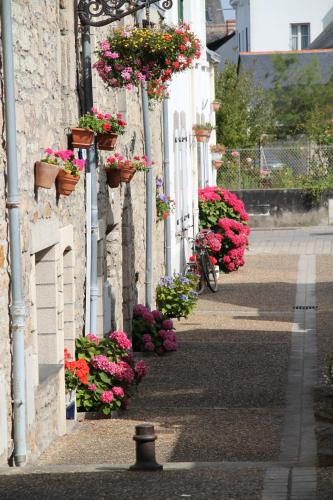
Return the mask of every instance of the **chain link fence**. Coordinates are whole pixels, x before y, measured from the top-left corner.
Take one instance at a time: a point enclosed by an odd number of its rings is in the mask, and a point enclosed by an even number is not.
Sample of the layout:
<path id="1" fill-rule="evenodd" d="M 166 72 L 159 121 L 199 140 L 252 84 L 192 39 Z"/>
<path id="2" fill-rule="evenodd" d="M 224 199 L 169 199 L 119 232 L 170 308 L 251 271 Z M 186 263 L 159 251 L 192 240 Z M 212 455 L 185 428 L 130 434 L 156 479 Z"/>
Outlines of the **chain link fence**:
<path id="1" fill-rule="evenodd" d="M 319 186 L 327 188 L 333 188 L 333 146 L 321 145 L 295 145 L 286 147 L 277 147 L 267 146 L 249 149 L 227 150 L 220 158 L 221 165 L 217 172 L 217 184 L 231 190 L 248 189 L 303 188 Z"/>

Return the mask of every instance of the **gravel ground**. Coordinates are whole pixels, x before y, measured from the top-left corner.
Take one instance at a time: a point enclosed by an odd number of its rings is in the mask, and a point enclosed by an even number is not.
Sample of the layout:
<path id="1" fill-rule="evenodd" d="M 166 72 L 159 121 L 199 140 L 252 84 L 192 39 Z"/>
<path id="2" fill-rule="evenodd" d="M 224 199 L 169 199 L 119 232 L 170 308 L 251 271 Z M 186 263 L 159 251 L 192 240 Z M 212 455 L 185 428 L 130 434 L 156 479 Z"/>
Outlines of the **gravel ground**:
<path id="1" fill-rule="evenodd" d="M 149 473 L 145 472 L 110 472 L 87 474 L 60 474 L 43 475 L 37 474 L 17 477 L 0 476 L 0 499 L 5 500 L 21 500 L 29 498 L 29 500 L 77 499 L 140 500 L 174 500 L 179 499 L 208 500 L 260 500 L 263 478 L 263 471 L 259 469 L 232 471 L 202 470 L 186 471 L 170 471 Z"/>
<path id="2" fill-rule="evenodd" d="M 332 466 L 328 468 L 321 468 L 317 470 L 317 482 L 318 486 L 317 493 L 317 500 L 332 500 L 333 496 L 333 473 Z"/>
<path id="3" fill-rule="evenodd" d="M 269 255 L 261 256 L 255 255 L 251 256 L 249 251 L 246 258 L 246 265 L 235 273 L 227 275 L 221 275 L 219 281 L 219 290 L 216 294 L 206 293 L 202 296 L 199 305 L 198 310 L 214 310 L 218 309 L 219 312 L 230 310 L 259 311 L 280 310 L 292 311 L 295 299 L 298 256 L 273 256 Z"/>
<path id="4" fill-rule="evenodd" d="M 39 464 L 92 464 L 96 463 L 131 464 L 135 462 L 135 445 L 133 439 L 135 425 L 145 422 L 153 423 L 157 434 L 156 451 L 157 460 L 161 463 L 171 462 L 253 461 L 269 461 L 277 458 L 279 447 L 279 434 L 282 416 L 267 410 L 255 410 L 241 408 L 236 410 L 222 410 L 202 409 L 198 412 L 185 410 L 132 411 L 126 414 L 126 419 L 87 421 L 78 424 L 74 432 L 61 438 L 41 456 Z"/>
<path id="5" fill-rule="evenodd" d="M 179 346 L 178 352 L 164 357 L 146 356 L 150 366 L 150 373 L 140 388 L 139 396 L 131 402 L 129 410 L 116 419 L 92 421 L 87 421 L 77 424 L 73 434 L 58 439 L 41 457 L 39 464 L 112 463 L 130 464 L 134 462 L 134 443 L 132 439 L 135 425 L 144 421 L 154 423 L 158 435 L 157 456 L 160 463 L 186 461 L 268 461 L 278 459 L 287 372 L 293 301 L 289 302 L 294 294 L 297 259 L 291 258 L 286 273 L 280 256 L 248 257 L 247 267 L 237 273 L 223 277 L 218 294 L 205 294 L 200 301 L 199 311 L 187 320 L 177 323 Z M 227 305 L 223 297 L 228 297 Z"/>

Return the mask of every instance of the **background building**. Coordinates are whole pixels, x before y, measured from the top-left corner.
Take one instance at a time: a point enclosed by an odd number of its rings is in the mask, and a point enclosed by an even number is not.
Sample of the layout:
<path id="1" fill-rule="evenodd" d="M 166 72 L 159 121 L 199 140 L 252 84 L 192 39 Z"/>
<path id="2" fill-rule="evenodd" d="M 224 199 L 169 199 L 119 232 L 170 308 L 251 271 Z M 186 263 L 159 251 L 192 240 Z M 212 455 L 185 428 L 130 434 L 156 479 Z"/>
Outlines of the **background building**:
<path id="1" fill-rule="evenodd" d="M 310 44 L 320 33 L 324 29 L 331 19 L 333 9 L 331 0 L 319 0 L 315 2 L 311 0 L 269 0 L 231 0 L 231 6 L 236 10 L 236 33 L 239 52 L 277 51 L 300 50 L 308 48 Z"/>

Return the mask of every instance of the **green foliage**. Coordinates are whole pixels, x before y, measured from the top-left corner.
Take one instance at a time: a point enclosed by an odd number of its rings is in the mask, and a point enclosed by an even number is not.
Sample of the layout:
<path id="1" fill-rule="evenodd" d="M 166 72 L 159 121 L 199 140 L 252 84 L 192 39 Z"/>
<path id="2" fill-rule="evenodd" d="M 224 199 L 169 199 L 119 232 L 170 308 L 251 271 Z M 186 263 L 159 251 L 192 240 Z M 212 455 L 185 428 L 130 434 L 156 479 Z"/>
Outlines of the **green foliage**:
<path id="1" fill-rule="evenodd" d="M 236 65 L 227 61 L 222 72 L 217 73 L 216 80 L 216 96 L 222 103 L 221 107 L 216 114 L 217 132 L 217 141 L 229 148 L 245 148 L 258 144 L 262 135 L 269 133 L 272 121 L 271 104 L 268 96 L 264 89 L 254 83 L 252 73 L 248 71 L 243 71 L 238 75 Z"/>
<path id="2" fill-rule="evenodd" d="M 301 68 L 298 64 L 299 58 L 294 55 L 273 55 L 272 60 L 274 69 L 273 88 L 269 93 L 272 102 L 275 124 L 274 133 L 277 138 L 282 138 L 303 134 L 318 144 L 333 144 L 333 136 L 329 134 L 331 126 L 329 121 L 332 117 L 333 93 L 333 73 L 329 82 L 325 84 L 321 84 L 320 66 L 318 60 L 313 60 Z"/>
<path id="3" fill-rule="evenodd" d="M 79 118 L 79 127 L 82 128 L 88 129 L 94 132 L 95 133 L 101 133 L 103 130 L 103 121 L 98 119 L 96 115 L 89 113 L 86 114 Z"/>
<path id="4" fill-rule="evenodd" d="M 212 201 L 208 200 L 205 201 L 199 200 L 199 210 L 200 228 L 212 228 L 216 226 L 219 219 L 224 218 L 234 219 L 241 222 L 241 217 L 239 213 L 234 210 L 232 206 L 225 201 L 221 195 L 221 199 Z"/>
<path id="5" fill-rule="evenodd" d="M 186 318 L 194 309 L 197 303 L 198 295 L 196 291 L 198 279 L 197 275 L 189 274 L 183 275 L 176 273 L 172 276 L 166 276 L 162 277 L 156 291 L 156 302 L 158 310 L 167 318 L 176 318 L 180 319 L 182 317 Z"/>
<path id="6" fill-rule="evenodd" d="M 79 127 L 91 130 L 96 134 L 98 133 L 103 134 L 107 133 L 120 134 L 124 134 L 126 125 L 126 122 L 124 122 L 122 115 L 103 114 L 96 111 L 96 112 L 87 113 L 79 118 Z"/>
<path id="7" fill-rule="evenodd" d="M 211 131 L 215 128 L 212 124 L 207 122 L 208 123 L 198 124 L 194 124 L 192 128 L 194 129 L 192 130 L 207 130 Z"/>

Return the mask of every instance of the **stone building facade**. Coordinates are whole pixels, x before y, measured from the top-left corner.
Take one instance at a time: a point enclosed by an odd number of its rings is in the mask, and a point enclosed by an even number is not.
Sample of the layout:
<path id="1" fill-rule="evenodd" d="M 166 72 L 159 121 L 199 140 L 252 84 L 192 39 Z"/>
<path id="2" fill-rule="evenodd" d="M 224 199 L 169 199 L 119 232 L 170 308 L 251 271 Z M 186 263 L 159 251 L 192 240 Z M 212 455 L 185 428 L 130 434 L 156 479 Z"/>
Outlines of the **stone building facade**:
<path id="1" fill-rule="evenodd" d="M 70 0 L 16 0 L 12 1 L 17 121 L 17 148 L 19 171 L 23 290 L 26 310 L 25 333 L 26 407 L 28 460 L 33 460 L 55 436 L 65 432 L 65 413 L 63 355 L 64 345 L 74 352 L 74 339 L 85 332 L 86 236 L 87 218 L 85 192 L 86 177 L 83 172 L 74 192 L 69 197 L 57 196 L 55 185 L 50 189 L 34 188 L 34 163 L 41 158 L 44 148 L 67 148 L 67 128 L 76 125 L 82 109 L 81 76 L 81 38 L 74 2 Z M 97 173 L 99 234 L 98 249 L 98 275 L 99 293 L 98 316 L 98 335 L 102 335 L 106 327 L 130 329 L 132 307 L 138 301 L 144 303 L 145 258 L 145 173 L 137 173 L 131 183 L 114 189 L 108 187 L 102 166 L 108 152 L 101 152 Z M 0 208 L 3 215 L 0 225 L 0 463 L 6 465 L 12 453 L 12 425 L 11 390 L 12 362 L 9 308 L 10 302 L 10 269 L 8 239 L 8 221 L 6 213 L 6 154 L 3 146 L 0 150 Z M 106 90 L 100 78 L 93 73 L 94 104 L 101 112 L 123 112 L 129 127 L 119 140 L 115 150 L 130 157 L 136 154 L 143 154 L 143 134 L 141 101 L 139 91 L 114 93 Z M 162 223 L 154 223 L 154 283 L 164 271 L 164 232 Z M 156 109 L 150 116 L 153 134 L 153 156 L 156 174 L 161 174 L 162 159 L 160 110 Z M 92 30 L 93 47 L 110 28 Z M 4 98 L 2 93 L 1 121 L 2 126 L 2 147 L 6 141 L 3 114 Z M 107 322 L 104 317 L 104 308 L 108 309 Z"/>
<path id="2" fill-rule="evenodd" d="M 76 125 L 83 110 L 82 77 L 82 44 L 75 0 L 12 0 L 17 124 L 17 147 L 19 175 L 22 256 L 22 279 L 26 312 L 25 323 L 25 352 L 27 459 L 32 462 L 52 440 L 66 431 L 63 353 L 65 346 L 74 354 L 74 338 L 90 332 L 86 315 L 89 286 L 89 259 L 87 241 L 90 237 L 87 191 L 90 180 L 89 174 L 83 172 L 74 192 L 69 197 L 57 196 L 55 185 L 50 189 L 34 188 L 34 163 L 42 157 L 44 148 L 68 148 L 68 127 Z M 98 309 L 97 334 L 101 336 L 112 329 L 123 329 L 130 333 L 133 304 L 145 302 L 146 218 L 144 173 L 138 172 L 130 183 L 111 189 L 107 184 L 103 165 L 108 152 L 98 152 L 97 184 L 98 198 Z M 214 97 L 214 65 L 203 49 L 202 59 L 185 76 L 179 75 L 172 85 L 169 109 L 169 146 L 171 154 L 171 197 L 181 202 L 172 217 L 173 270 L 180 271 L 187 253 L 183 243 L 198 227 L 197 187 L 215 181 L 215 173 L 211 167 L 209 148 L 196 144 L 191 125 L 213 120 L 210 104 Z M 0 114 L 2 140 L 0 150 L 0 210 L 3 215 L 0 226 L 0 465 L 10 463 L 13 452 L 12 374 L 12 334 L 10 328 L 10 297 L 11 269 L 8 243 L 6 140 L 3 114 L 5 102 L 2 91 Z M 94 105 L 102 112 L 122 112 L 128 124 L 125 134 L 118 138 L 116 150 L 128 158 L 144 153 L 143 113 L 140 90 L 115 92 L 106 90 L 97 73 L 93 72 Z M 163 175 L 162 107 L 158 105 L 150 114 L 154 168 L 154 176 Z M 158 221 L 153 213 L 153 290 L 165 270 L 164 253 L 164 224 Z M 184 20 L 191 22 L 205 47 L 205 0 L 186 0 L 182 1 Z M 91 28 L 92 50 L 96 50 L 98 41 L 104 38 L 111 28 Z M 175 0 L 173 9 L 166 16 L 167 22 L 178 23 L 178 4 Z M 151 10 L 151 18 L 156 22 L 164 13 L 159 8 Z M 129 17 L 121 22 L 132 25 L 135 18 Z M 187 221 L 180 232 L 178 220 Z"/>

